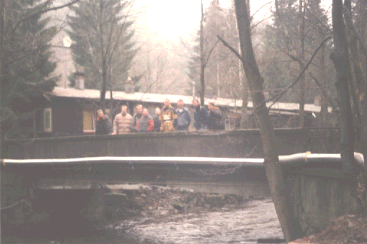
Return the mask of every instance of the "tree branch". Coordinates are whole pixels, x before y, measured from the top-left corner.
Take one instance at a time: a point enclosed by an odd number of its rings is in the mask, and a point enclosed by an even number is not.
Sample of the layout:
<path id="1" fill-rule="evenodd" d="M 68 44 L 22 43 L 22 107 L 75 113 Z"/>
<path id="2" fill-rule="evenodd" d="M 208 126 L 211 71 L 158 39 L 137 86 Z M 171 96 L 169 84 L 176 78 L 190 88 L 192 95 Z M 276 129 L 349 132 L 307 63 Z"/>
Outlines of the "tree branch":
<path id="1" fill-rule="evenodd" d="M 7 62 L 1 65 L 4 67 L 5 66 L 13 63 L 30 55 L 34 54 L 37 52 L 34 50 L 28 53 L 18 57 Z"/>
<path id="2" fill-rule="evenodd" d="M 331 36 L 328 37 L 322 41 L 318 48 L 315 51 L 311 58 L 305 66 L 304 68 L 298 76 L 295 81 L 284 90 L 278 94 L 266 100 L 265 103 L 274 99 L 276 100 L 269 106 L 269 109 L 291 88 L 297 83 L 308 68 L 308 67 L 313 60 L 317 53 L 321 48 L 324 44 L 324 43 L 330 39 L 331 39 Z M 261 106 L 259 106 L 254 109 L 255 110 L 257 109 Z"/>
<path id="3" fill-rule="evenodd" d="M 319 28 L 322 32 L 323 31 L 321 27 L 324 27 L 330 34 L 332 31 L 329 26 L 324 24 L 313 12 L 308 9 L 305 10 L 314 17 L 317 21 L 317 23 L 318 21 L 320 25 Z"/>
<path id="4" fill-rule="evenodd" d="M 327 93 L 327 92 L 321 84 L 319 80 L 314 76 L 312 72 L 310 72 L 308 73 L 318 86 L 322 91 L 323 93 L 327 98 L 329 102 L 333 109 L 334 110 L 338 109 L 337 108 L 337 107 L 332 99 Z"/>
<path id="5" fill-rule="evenodd" d="M 285 52 L 286 55 L 292 59 L 292 60 L 297 62 L 301 65 L 303 65 L 303 63 L 300 59 L 293 55 L 289 53 L 287 53 Z"/>
<path id="6" fill-rule="evenodd" d="M 217 40 L 216 42 L 210 50 L 206 59 L 205 64 L 204 62 L 204 67 L 206 67 L 206 66 L 209 61 L 209 59 L 214 49 L 219 41 Z"/>
<path id="7" fill-rule="evenodd" d="M 241 60 L 242 64 L 244 61 L 242 57 L 237 50 L 236 50 L 228 43 L 222 38 L 218 35 L 217 34 L 217 38 L 223 43 L 223 45 L 230 49 L 230 51 L 231 51 Z"/>
<path id="8" fill-rule="evenodd" d="M 361 36 L 360 34 L 353 23 L 350 11 L 349 10 L 346 6 L 343 6 L 343 9 L 344 17 L 349 24 L 352 28 L 353 31 L 357 37 L 358 40 L 363 51 L 365 57 L 367 60 L 367 49 L 362 37 Z"/>
<path id="9" fill-rule="evenodd" d="M 259 8 L 250 16 L 250 20 L 252 21 L 252 20 L 257 13 L 262 9 L 268 5 L 272 4 L 272 1 L 269 2 L 263 5 Z"/>
<path id="10" fill-rule="evenodd" d="M 22 19 L 17 22 L 14 28 L 12 28 L 12 30 L 13 34 L 15 30 L 19 27 L 21 23 L 26 21 L 35 16 L 41 14 L 51 11 L 53 11 L 66 7 L 70 6 L 80 1 L 81 0 L 75 0 L 66 4 L 43 10 L 38 11 Z M 47 0 L 41 8 L 42 9 L 48 5 L 51 1 L 52 0 Z"/>
<path id="11" fill-rule="evenodd" d="M 262 23 L 266 21 L 267 21 L 267 20 L 272 18 L 272 16 L 268 16 L 270 17 L 264 18 L 260 21 L 255 24 L 251 25 L 251 30 L 255 28 L 261 24 Z"/>

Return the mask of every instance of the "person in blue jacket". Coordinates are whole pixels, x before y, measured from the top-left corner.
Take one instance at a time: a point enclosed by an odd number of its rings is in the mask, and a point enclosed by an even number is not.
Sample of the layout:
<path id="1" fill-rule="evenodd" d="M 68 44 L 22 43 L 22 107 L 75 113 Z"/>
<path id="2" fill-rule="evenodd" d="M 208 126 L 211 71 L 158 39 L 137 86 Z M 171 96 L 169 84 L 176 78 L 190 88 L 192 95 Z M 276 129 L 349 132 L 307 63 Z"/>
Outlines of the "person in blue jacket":
<path id="1" fill-rule="evenodd" d="M 197 131 L 198 130 L 206 130 L 208 129 L 207 125 L 208 121 L 208 113 L 205 107 L 200 105 L 197 99 L 194 99 L 193 101 L 193 105 L 195 109 L 194 118 L 194 125 Z"/>
<path id="2" fill-rule="evenodd" d="M 186 107 L 184 107 L 184 103 L 182 99 L 179 99 L 177 102 L 177 107 L 176 111 L 177 117 L 177 121 L 176 130 L 179 131 L 188 131 L 191 123 L 191 115 L 189 109 Z"/>

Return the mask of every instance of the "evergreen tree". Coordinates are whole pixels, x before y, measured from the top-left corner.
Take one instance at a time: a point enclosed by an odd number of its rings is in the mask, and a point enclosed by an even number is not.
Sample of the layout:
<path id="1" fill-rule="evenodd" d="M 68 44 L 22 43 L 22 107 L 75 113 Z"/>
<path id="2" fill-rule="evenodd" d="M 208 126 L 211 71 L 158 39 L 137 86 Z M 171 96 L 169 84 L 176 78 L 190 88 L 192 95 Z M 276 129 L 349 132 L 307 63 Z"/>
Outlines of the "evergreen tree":
<path id="1" fill-rule="evenodd" d="M 90 0 L 88 1 L 82 1 L 77 5 L 70 7 L 75 14 L 68 17 L 68 23 L 70 27 L 69 35 L 73 43 L 71 47 L 74 62 L 76 66 L 83 67 L 85 80 L 85 87 L 91 89 L 101 89 L 101 94 L 107 90 L 124 90 L 124 83 L 128 77 L 128 73 L 133 59 L 138 50 L 134 47 L 134 43 L 131 39 L 135 33 L 129 29 L 134 22 L 128 20 L 126 13 L 129 3 L 128 1 L 112 0 Z"/>
<path id="2" fill-rule="evenodd" d="M 48 6 L 44 2 L 36 0 L 3 0 L 1 5 L 0 34 L 0 70 L 1 92 L 1 123 L 8 122 L 13 123 L 17 117 L 15 111 L 28 111 L 32 109 L 31 105 L 35 105 L 34 101 L 41 96 L 46 91 L 52 91 L 54 86 L 56 85 L 57 77 L 49 77 L 56 67 L 56 63 L 51 61 L 50 41 L 54 36 L 56 32 L 56 27 L 49 25 L 50 19 L 43 16 L 42 14 Z"/>

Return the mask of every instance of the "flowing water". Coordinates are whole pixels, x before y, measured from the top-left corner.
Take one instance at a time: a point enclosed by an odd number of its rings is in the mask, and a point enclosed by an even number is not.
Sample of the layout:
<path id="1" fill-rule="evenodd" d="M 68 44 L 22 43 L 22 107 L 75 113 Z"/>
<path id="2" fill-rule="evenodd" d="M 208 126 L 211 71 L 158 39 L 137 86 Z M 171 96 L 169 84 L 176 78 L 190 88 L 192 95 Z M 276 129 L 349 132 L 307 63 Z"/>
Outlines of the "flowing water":
<path id="1" fill-rule="evenodd" d="M 2 240 L 11 243 L 31 243 L 54 244 L 68 243 L 73 244 L 113 244 L 162 244 L 185 243 L 189 244 L 194 243 L 208 244 L 223 243 L 258 243 L 258 239 L 277 238 L 283 239 L 283 235 L 275 211 L 274 206 L 270 199 L 264 199 L 262 200 L 252 200 L 245 203 L 238 208 L 231 209 L 224 207 L 220 211 L 170 215 L 159 217 L 143 217 L 106 224 L 101 226 L 96 230 L 84 234 L 80 236 L 63 236 L 62 238 L 46 239 L 41 236 L 46 233 L 40 232 L 37 237 L 30 240 L 20 239 Z"/>

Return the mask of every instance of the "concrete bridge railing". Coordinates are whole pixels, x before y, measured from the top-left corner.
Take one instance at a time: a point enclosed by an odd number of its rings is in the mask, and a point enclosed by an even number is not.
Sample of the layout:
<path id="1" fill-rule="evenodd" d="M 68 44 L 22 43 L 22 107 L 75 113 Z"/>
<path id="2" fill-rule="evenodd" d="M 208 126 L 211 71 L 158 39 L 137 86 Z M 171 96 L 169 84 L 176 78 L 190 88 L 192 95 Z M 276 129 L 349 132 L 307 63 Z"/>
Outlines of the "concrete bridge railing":
<path id="1" fill-rule="evenodd" d="M 112 156 L 157 156 L 192 157 L 214 157 L 241 158 L 245 157 L 258 158 L 263 158 L 263 151 L 261 137 L 258 130 L 235 130 L 237 131 L 207 132 L 183 132 L 128 134 L 124 135 L 90 136 L 61 137 L 20 140 L 10 140 L 2 144 L 2 158 L 9 158 L 26 159 L 39 158 L 68 158 L 89 157 Z M 313 153 L 338 153 L 339 147 L 340 130 L 336 129 L 276 129 L 275 132 L 279 142 L 278 145 L 280 155 L 287 155 L 301 152 L 310 151 Z"/>

